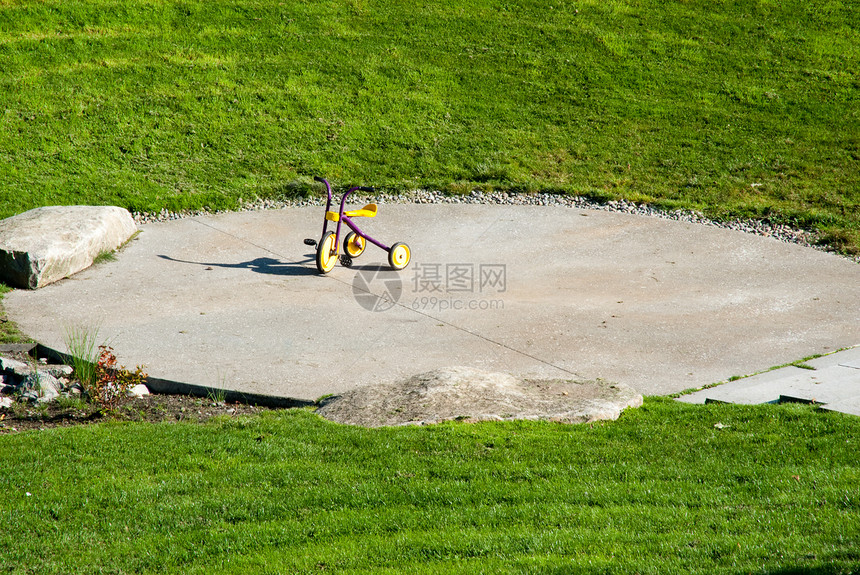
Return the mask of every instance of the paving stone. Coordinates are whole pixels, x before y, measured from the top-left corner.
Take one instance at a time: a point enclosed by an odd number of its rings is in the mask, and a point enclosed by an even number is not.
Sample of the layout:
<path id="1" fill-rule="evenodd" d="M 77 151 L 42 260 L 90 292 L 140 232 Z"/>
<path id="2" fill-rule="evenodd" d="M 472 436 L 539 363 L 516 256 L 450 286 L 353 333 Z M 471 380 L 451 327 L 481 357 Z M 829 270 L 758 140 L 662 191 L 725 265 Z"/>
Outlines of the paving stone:
<path id="1" fill-rule="evenodd" d="M 794 382 L 799 382 L 808 376 L 809 370 L 804 370 L 793 366 L 764 373 L 730 382 L 714 387 L 679 397 L 678 400 L 687 403 L 695 403 L 702 404 L 709 400 L 748 405 L 773 402 L 778 401 L 781 394 Z"/>
<path id="2" fill-rule="evenodd" d="M 860 369 L 844 366 L 841 361 L 837 361 L 832 365 L 818 368 L 814 370 L 809 370 L 808 380 L 805 385 L 798 386 L 797 392 L 807 394 L 810 398 L 814 397 L 815 401 L 824 403 L 837 401 L 860 395 Z"/>
<path id="3" fill-rule="evenodd" d="M 810 360 L 804 363 L 818 369 L 839 365 L 854 367 L 860 369 L 860 347 L 854 347 L 854 348 L 843 350 L 839 352 Z"/>
<path id="4" fill-rule="evenodd" d="M 845 399 L 839 401 L 821 406 L 821 409 L 853 415 L 860 416 L 860 397 L 855 398 Z"/>
<path id="5" fill-rule="evenodd" d="M 860 370 L 844 365 L 853 362 L 860 348 L 854 348 L 805 362 L 817 369 L 805 369 L 791 366 L 726 383 L 719 386 L 683 396 L 677 400 L 688 403 L 702 403 L 713 401 L 742 404 L 776 403 L 782 400 L 806 401 L 818 403 L 825 409 L 860 415 Z"/>
<path id="6" fill-rule="evenodd" d="M 0 279 L 15 287 L 36 289 L 74 274 L 90 266 L 100 253 L 117 249 L 137 231 L 131 213 L 122 208 L 109 206 L 54 206 L 35 209 L 0 221 Z"/>

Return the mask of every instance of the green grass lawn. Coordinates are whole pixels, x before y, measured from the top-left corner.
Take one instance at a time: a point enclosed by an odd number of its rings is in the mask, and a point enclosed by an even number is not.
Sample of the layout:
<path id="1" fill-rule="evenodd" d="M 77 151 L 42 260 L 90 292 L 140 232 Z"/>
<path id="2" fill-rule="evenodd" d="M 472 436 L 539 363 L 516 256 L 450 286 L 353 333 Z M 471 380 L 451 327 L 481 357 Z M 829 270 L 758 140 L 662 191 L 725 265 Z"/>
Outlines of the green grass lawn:
<path id="1" fill-rule="evenodd" d="M 309 2 L 250 0 L 0 0 L 0 218 L 45 204 L 108 203 L 139 210 L 237 206 L 237 199 L 307 193 L 312 175 L 323 175 L 340 184 L 356 183 L 394 189 L 432 187 L 458 192 L 481 188 L 555 191 L 705 210 L 709 215 L 768 217 L 823 231 L 832 245 L 851 251 L 860 245 L 860 3 L 820 2 L 587 0 L 558 2 L 478 0 L 421 3 L 363 0 Z"/>
<path id="2" fill-rule="evenodd" d="M 0 435 L 0 573 L 357 573 L 364 572 L 481 573 L 860 573 L 860 418 L 816 411 L 808 406 L 691 406 L 655 397 L 639 409 L 626 411 L 618 421 L 576 426 L 529 422 L 436 425 L 429 427 L 362 429 L 329 423 L 304 410 L 207 424 L 110 424 Z"/>
<path id="3" fill-rule="evenodd" d="M 236 207 L 239 199 L 308 194 L 313 176 L 397 190 L 431 187 L 459 193 L 473 188 L 554 192 L 651 202 L 663 207 L 699 209 L 714 217 L 765 217 L 820 231 L 834 248 L 860 250 L 860 5 L 855 1 L 477 1 L 443 2 L 199 0 L 0 0 L 0 218 L 47 204 L 115 204 L 135 210 Z M 651 398 L 616 422 L 581 426 L 517 423 L 368 430 L 330 424 L 303 410 L 204 425 L 111 424 L 0 436 L 0 573 L 256 573 L 323 572 L 758 573 L 860 573 L 860 425 L 857 418 L 794 406 L 689 406 Z M 0 326 L 9 341 L 25 337 Z"/>

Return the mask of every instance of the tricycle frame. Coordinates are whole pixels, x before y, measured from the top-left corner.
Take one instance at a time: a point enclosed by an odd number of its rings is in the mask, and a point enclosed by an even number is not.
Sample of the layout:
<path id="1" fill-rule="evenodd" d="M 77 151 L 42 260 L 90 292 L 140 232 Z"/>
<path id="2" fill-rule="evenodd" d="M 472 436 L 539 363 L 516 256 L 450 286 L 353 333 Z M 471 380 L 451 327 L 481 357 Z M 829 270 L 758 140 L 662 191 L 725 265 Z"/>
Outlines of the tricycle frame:
<path id="1" fill-rule="evenodd" d="M 411 250 L 405 243 L 399 242 L 389 246 L 367 234 L 353 221 L 353 217 L 375 217 L 377 210 L 376 204 L 368 204 L 362 209 L 350 211 L 345 210 L 347 199 L 354 191 L 374 192 L 373 188 L 358 186 L 349 189 L 342 195 L 337 213 L 331 209 L 334 201 L 330 183 L 322 177 L 314 177 L 315 180 L 325 185 L 327 194 L 326 210 L 321 238 L 318 242 L 312 239 L 306 239 L 305 244 L 317 246 L 316 263 L 319 272 L 325 274 L 333 269 L 338 259 L 347 267 L 352 266 L 352 259 L 362 254 L 366 246 L 366 242 L 370 242 L 388 253 L 388 263 L 396 271 L 404 269 L 411 260 Z M 341 245 L 341 232 L 343 222 L 352 232 L 345 236 L 343 244 L 344 254 L 339 256 L 339 249 Z M 336 222 L 335 232 L 329 230 L 329 222 Z"/>

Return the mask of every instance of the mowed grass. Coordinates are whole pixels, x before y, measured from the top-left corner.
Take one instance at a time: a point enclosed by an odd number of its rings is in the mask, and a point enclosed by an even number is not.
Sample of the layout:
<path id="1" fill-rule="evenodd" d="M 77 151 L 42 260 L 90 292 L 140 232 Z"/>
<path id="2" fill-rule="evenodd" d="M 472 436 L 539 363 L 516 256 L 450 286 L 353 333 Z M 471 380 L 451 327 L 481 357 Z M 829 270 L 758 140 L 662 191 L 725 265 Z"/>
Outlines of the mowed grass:
<path id="1" fill-rule="evenodd" d="M 860 573 L 860 418 L 814 411 L 810 406 L 689 406 L 666 399 L 649 399 L 641 409 L 626 411 L 618 421 L 576 426 L 529 422 L 466 424 L 368 430 L 329 423 L 304 410 L 207 424 L 107 424 L 0 436 L 0 573 L 379 573 Z"/>
<path id="2" fill-rule="evenodd" d="M 239 198 L 270 197 L 308 193 L 313 175 L 323 175 L 340 185 L 361 184 L 400 190 L 427 187 L 463 192 L 477 187 L 521 191 L 550 191 L 651 202 L 663 207 L 700 209 L 715 217 L 764 217 L 821 231 L 832 246 L 850 251 L 860 246 L 860 5 L 856 2 L 669 1 L 567 0 L 555 2 L 482 0 L 415 2 L 360 0 L 306 2 L 251 0 L 0 0 L 0 218 L 46 204 L 116 204 L 135 210 L 235 207 Z"/>

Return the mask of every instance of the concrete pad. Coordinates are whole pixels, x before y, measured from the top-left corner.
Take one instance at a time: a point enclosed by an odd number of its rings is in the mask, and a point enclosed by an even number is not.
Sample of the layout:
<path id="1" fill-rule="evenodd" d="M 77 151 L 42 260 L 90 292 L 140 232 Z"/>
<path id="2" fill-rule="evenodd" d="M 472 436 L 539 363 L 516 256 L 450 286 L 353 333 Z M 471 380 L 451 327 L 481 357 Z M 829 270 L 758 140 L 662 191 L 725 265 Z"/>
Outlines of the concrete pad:
<path id="1" fill-rule="evenodd" d="M 408 242 L 414 260 L 402 273 L 387 272 L 386 253 L 371 245 L 350 270 L 339 265 L 327 276 L 318 275 L 304 238 L 320 238 L 323 208 L 294 208 L 275 211 L 225 214 L 142 226 L 143 232 L 117 259 L 35 292 L 15 291 L 4 298 L 8 314 L 23 331 L 46 345 L 65 351 L 64 333 L 69 327 L 97 326 L 125 365 L 145 364 L 151 376 L 194 384 L 309 399 L 453 365 L 510 373 L 519 378 L 606 379 L 631 386 L 646 394 L 667 394 L 860 343 L 860 266 L 837 256 L 736 231 L 641 216 L 558 207 L 466 205 L 381 205 L 377 218 L 366 221 L 366 232 L 387 243 Z M 367 295 L 367 291 L 397 299 L 396 305 Z"/>
<path id="2" fill-rule="evenodd" d="M 137 230 L 131 214 L 125 209 L 112 206 L 53 206 L 34 209 L 0 221 L 0 279 L 13 287 L 36 289 L 74 274 L 90 266 L 99 254 L 115 250 L 128 240 Z"/>

